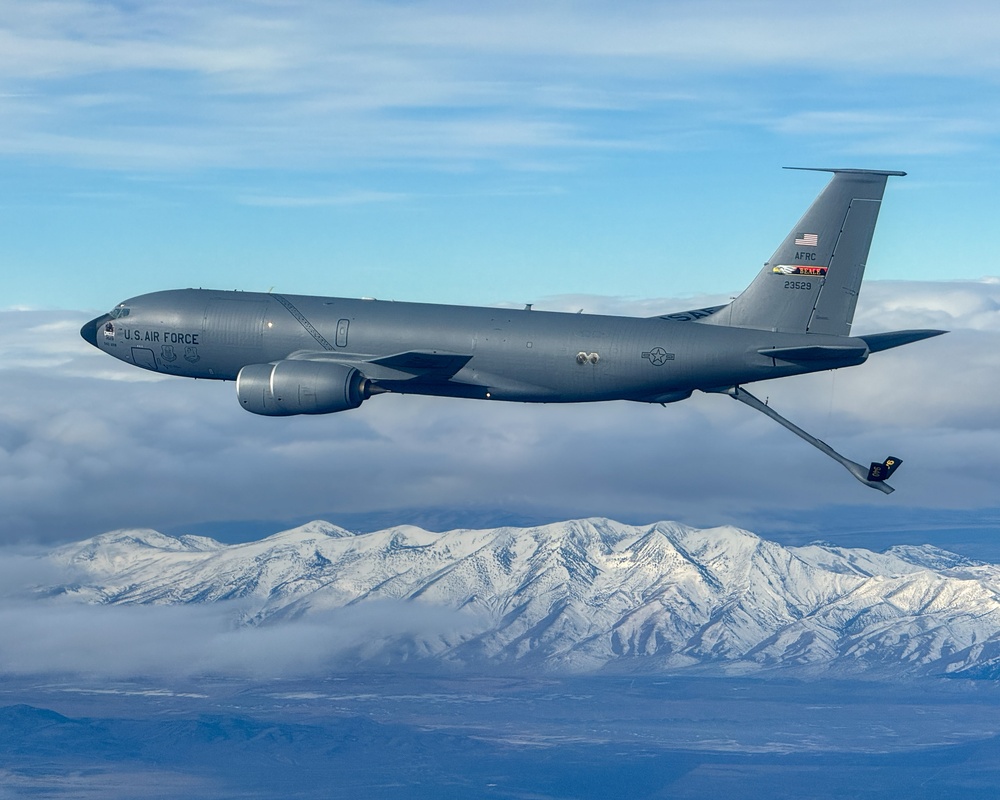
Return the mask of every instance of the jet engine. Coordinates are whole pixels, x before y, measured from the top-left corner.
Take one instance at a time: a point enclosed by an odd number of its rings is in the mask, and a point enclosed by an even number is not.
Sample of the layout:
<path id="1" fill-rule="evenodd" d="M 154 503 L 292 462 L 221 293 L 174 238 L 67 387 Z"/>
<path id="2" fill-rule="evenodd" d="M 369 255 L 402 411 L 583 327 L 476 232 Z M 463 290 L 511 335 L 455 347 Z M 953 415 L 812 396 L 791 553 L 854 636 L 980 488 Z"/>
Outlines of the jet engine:
<path id="1" fill-rule="evenodd" d="M 370 395 L 370 384 L 363 374 L 355 368 L 341 363 L 326 361 L 283 360 L 272 364 L 256 364 L 244 366 L 238 374 L 236 383 L 237 395 L 242 407 L 252 413 L 269 416 L 286 416 L 302 414 L 325 414 L 356 408 Z"/>

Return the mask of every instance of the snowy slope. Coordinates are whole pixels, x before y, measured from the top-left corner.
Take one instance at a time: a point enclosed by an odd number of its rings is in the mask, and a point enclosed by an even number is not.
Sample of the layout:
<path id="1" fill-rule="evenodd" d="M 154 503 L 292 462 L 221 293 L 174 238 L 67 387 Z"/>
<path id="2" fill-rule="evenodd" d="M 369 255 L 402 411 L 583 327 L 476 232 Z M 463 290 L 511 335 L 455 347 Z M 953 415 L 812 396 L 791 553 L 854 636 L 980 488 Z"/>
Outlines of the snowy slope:
<path id="1" fill-rule="evenodd" d="M 932 547 L 896 547 L 882 553 L 823 545 L 784 547 L 733 527 L 699 530 L 668 522 L 637 528 L 601 518 L 519 529 L 456 530 L 438 534 L 405 525 L 358 536 L 326 522 L 316 522 L 251 543 L 229 546 L 201 537 L 168 537 L 150 530 L 112 532 L 53 552 L 50 559 L 77 572 L 77 583 L 56 588 L 85 602 L 119 604 L 179 604 L 238 600 L 245 624 L 279 624 L 285 619 L 378 601 L 452 609 L 468 617 L 459 634 L 421 642 L 409 652 L 455 662 L 515 663 L 546 668 L 660 670 L 709 664 L 731 670 L 791 667 L 847 672 L 881 670 L 923 673 L 989 672 L 1000 659 L 1000 566 L 974 562 Z M 371 645 L 391 651 L 398 643 L 387 641 Z"/>

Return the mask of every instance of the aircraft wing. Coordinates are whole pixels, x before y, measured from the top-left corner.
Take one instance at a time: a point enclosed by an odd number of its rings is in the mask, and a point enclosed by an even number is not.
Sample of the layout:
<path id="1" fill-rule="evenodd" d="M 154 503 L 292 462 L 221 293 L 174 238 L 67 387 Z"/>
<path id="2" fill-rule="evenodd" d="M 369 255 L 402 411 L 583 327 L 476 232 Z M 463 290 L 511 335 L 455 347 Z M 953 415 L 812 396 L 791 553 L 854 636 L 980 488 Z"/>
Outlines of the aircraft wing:
<path id="1" fill-rule="evenodd" d="M 455 379 L 472 358 L 471 354 L 414 350 L 378 357 L 368 357 L 356 354 L 333 353 L 322 351 L 302 351 L 291 356 L 293 360 L 333 361 L 355 367 L 382 390 L 404 393 L 484 399 L 501 394 L 522 396 L 529 393 L 536 396 L 547 390 L 543 387 L 526 384 L 504 375 L 476 371 L 475 377 L 468 375 Z"/>
<path id="2" fill-rule="evenodd" d="M 471 360 L 471 355 L 435 352 L 409 351 L 371 360 L 367 363 L 406 373 L 420 378 L 424 381 L 448 381 Z"/>
<path id="3" fill-rule="evenodd" d="M 468 354 L 451 353 L 440 351 L 409 351 L 373 358 L 364 355 L 323 352 L 298 352 L 291 358 L 298 360 L 333 361 L 356 367 L 369 378 L 378 382 L 414 381 L 423 384 L 439 384 L 449 382 L 473 357 Z"/>

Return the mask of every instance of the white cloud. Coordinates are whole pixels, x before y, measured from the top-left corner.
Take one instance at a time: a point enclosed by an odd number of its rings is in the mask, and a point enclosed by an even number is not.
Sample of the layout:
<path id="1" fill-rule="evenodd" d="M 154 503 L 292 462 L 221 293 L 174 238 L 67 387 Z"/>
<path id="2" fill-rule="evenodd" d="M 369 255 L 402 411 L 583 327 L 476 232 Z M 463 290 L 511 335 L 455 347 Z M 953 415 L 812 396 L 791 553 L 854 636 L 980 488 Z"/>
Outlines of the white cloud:
<path id="1" fill-rule="evenodd" d="M 777 119 L 771 125 L 777 132 L 794 138 L 813 137 L 835 149 L 837 142 L 849 141 L 847 152 L 857 154 L 891 156 L 895 158 L 960 153 L 974 149 L 982 142 L 996 133 L 1000 120 L 969 116 L 964 118 L 925 109 L 914 111 L 902 109 L 875 111 L 862 110 L 810 111 L 797 112 Z"/>
<path id="2" fill-rule="evenodd" d="M 879 281 L 867 283 L 860 299 L 854 328 L 868 330 L 904 328 L 933 328 L 977 330 L 987 332 L 1000 330 L 1000 282 L 995 278 L 984 278 L 977 281 L 949 281 L 929 282 Z"/>
<path id="3" fill-rule="evenodd" d="M 0 675 L 83 675 L 99 678 L 121 678 L 139 675 L 152 679 L 220 675 L 267 679 L 328 674 L 331 668 L 362 663 L 374 644 L 404 634 L 418 646 L 422 640 L 454 639 L 476 629 L 480 622 L 474 615 L 419 603 L 371 602 L 358 607 L 314 612 L 300 619 L 280 619 L 280 624 L 255 626 L 244 623 L 253 610 L 236 602 L 181 606 L 108 606 L 84 604 L 70 595 L 36 596 L 38 586 L 72 585 L 74 575 L 36 558 L 7 550 L 0 550 L 0 577 L 4 577 L 4 591 L 0 598 Z"/>

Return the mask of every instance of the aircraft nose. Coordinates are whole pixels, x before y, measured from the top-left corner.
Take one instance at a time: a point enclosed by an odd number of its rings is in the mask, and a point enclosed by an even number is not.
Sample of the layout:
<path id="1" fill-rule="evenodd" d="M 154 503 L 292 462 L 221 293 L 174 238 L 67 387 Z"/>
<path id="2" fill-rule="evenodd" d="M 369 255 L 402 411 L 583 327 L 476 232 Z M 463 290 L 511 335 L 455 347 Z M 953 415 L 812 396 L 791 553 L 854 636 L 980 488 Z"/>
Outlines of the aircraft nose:
<path id="1" fill-rule="evenodd" d="M 88 322 L 81 328 L 80 333 L 83 339 L 93 346 L 97 347 L 97 340 L 98 332 L 112 317 L 107 313 Z"/>

